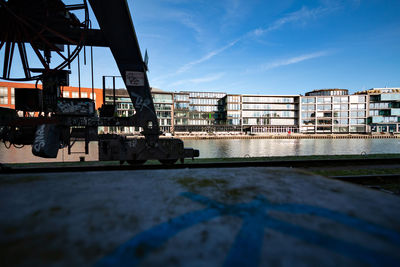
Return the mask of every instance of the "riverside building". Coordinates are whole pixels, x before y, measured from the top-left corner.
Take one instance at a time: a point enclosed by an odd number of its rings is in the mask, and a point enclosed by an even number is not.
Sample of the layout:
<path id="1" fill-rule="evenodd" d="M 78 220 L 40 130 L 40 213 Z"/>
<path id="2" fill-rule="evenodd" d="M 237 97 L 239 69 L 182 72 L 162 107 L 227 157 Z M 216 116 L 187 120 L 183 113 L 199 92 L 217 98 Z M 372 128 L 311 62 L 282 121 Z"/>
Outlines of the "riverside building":
<path id="1" fill-rule="evenodd" d="M 151 88 L 153 101 L 161 131 L 170 133 L 173 129 L 173 125 L 172 121 L 174 108 L 173 93 L 169 92 L 166 92 L 156 88 Z M 135 112 L 134 108 L 127 90 L 125 89 L 115 89 L 115 97 L 113 89 L 105 89 L 105 103 L 108 105 L 115 105 L 116 115 L 120 117 L 125 117 L 132 116 Z M 138 127 L 105 127 L 101 129 L 105 133 L 132 134 L 139 134 L 140 130 Z"/>
<path id="2" fill-rule="evenodd" d="M 359 95 L 348 95 L 348 89 L 323 89 L 321 90 L 315 90 L 306 94 L 306 96 L 301 96 L 300 113 L 299 111 L 300 131 L 302 133 L 310 133 L 314 134 L 323 133 L 327 134 L 338 133 L 366 133 L 367 129 L 366 125 L 368 97 Z"/>
<path id="3" fill-rule="evenodd" d="M 161 130 L 166 133 L 178 134 L 201 133 L 239 134 L 243 133 L 262 134 L 292 133 L 315 134 L 340 134 L 387 133 L 396 134 L 400 133 L 400 88 L 376 88 L 350 95 L 347 89 L 324 89 L 308 92 L 303 95 L 250 95 L 228 94 L 221 92 L 195 92 L 191 91 L 175 92 L 166 92 L 152 87 L 153 101 Z M 129 96 L 126 89 L 105 89 L 105 95 L 101 89 L 62 87 L 61 98 L 89 97 L 95 100 L 98 109 L 104 102 L 109 105 L 115 105 L 115 116 L 132 116 L 135 112 Z M 15 88 L 36 88 L 35 84 L 0 82 L 0 107 L 15 108 Z M 139 127 L 105 127 L 98 130 L 105 133 L 139 134 Z"/>
<path id="4" fill-rule="evenodd" d="M 197 92 L 190 91 L 186 92 L 180 92 L 174 93 L 175 105 L 176 109 L 174 131 L 187 133 L 196 132 L 209 132 L 214 131 L 222 122 L 222 117 L 220 111 L 219 100 L 224 97 L 227 93 L 209 92 Z"/>
<path id="5" fill-rule="evenodd" d="M 298 132 L 298 112 L 299 96 L 283 96 L 261 95 L 242 95 L 242 115 L 243 127 L 250 128 L 250 133 L 285 133 Z"/>
<path id="6" fill-rule="evenodd" d="M 369 109 L 367 125 L 368 123 L 369 132 L 374 134 L 381 133 L 387 133 L 396 134 L 400 133 L 400 88 L 372 88 L 372 89 L 356 93 L 360 95 L 364 95 L 369 98 Z"/>

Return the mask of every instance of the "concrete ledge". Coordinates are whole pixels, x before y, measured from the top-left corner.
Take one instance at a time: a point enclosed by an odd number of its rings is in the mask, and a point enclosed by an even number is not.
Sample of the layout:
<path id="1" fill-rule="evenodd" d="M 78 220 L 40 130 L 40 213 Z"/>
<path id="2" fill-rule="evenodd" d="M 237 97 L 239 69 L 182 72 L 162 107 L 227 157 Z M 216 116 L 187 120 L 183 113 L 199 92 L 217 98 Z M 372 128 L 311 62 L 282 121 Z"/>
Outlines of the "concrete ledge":
<path id="1" fill-rule="evenodd" d="M 394 196 L 287 168 L 250 168 L 211 169 L 149 170 L 107 172 L 4 175 L 0 176 L 0 265 L 5 266 L 44 266 L 48 265 L 67 266 L 122 266 L 126 265 L 135 266 L 225 266 L 327 265 L 331 266 L 346 265 L 356 266 L 375 265 L 396 266 L 400 261 L 400 218 L 398 214 L 400 199 Z"/>

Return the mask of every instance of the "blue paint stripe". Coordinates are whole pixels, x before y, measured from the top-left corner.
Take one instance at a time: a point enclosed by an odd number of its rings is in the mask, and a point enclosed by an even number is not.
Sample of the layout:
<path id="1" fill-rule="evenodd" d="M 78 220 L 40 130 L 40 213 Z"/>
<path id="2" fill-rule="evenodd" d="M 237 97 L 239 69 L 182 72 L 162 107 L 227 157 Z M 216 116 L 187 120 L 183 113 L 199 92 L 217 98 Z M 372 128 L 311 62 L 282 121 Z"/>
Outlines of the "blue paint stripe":
<path id="1" fill-rule="evenodd" d="M 166 241 L 181 231 L 194 225 L 211 219 L 220 215 L 219 211 L 215 209 L 206 209 L 188 213 L 170 220 L 170 221 L 156 226 L 139 234 L 118 248 L 112 254 L 105 257 L 98 262 L 95 266 L 137 266 L 145 256 L 156 249 L 160 248 Z"/>
<path id="2" fill-rule="evenodd" d="M 293 236 L 312 244 L 322 247 L 340 254 L 374 266 L 399 266 L 399 260 L 395 259 L 388 255 L 384 255 L 350 242 L 344 241 L 301 227 L 266 216 L 264 222 L 265 226 L 288 235 Z"/>
<path id="3" fill-rule="evenodd" d="M 272 218 L 267 214 L 266 210 L 276 210 L 286 212 L 290 214 L 304 214 L 317 216 L 329 219 L 347 226 L 353 227 L 366 233 L 380 236 L 399 244 L 399 234 L 393 231 L 344 214 L 317 207 L 298 204 L 270 204 L 264 196 L 257 196 L 252 202 L 227 205 L 193 193 L 182 193 L 181 195 L 206 206 L 204 210 L 193 211 L 156 226 L 139 234 L 123 245 L 110 255 L 98 262 L 97 266 L 136 266 L 151 252 L 159 248 L 179 232 L 196 224 L 204 222 L 218 216 L 229 215 L 235 216 L 243 219 L 243 224 L 225 261 L 225 266 L 257 266 L 260 260 L 265 228 L 270 228 L 330 250 L 337 253 L 360 261 L 369 264 L 378 265 L 396 266 L 397 260 L 366 248 L 298 226 Z"/>
<path id="4" fill-rule="evenodd" d="M 306 214 L 326 218 L 331 220 L 354 228 L 359 231 L 371 234 L 380 236 L 393 243 L 400 246 L 400 234 L 397 232 L 375 224 L 367 222 L 351 216 L 345 214 L 322 208 L 318 207 L 299 204 L 285 204 L 283 205 L 272 205 L 267 208 L 269 209 L 282 211 L 287 212 L 293 214 Z"/>
<path id="5" fill-rule="evenodd" d="M 264 217 L 259 214 L 255 216 L 249 216 L 245 218 L 242 227 L 237 235 L 234 243 L 232 247 L 229 252 L 224 264 L 225 267 L 249 267 L 258 266 L 260 262 L 262 246 L 263 245 L 265 226 L 263 222 Z"/>

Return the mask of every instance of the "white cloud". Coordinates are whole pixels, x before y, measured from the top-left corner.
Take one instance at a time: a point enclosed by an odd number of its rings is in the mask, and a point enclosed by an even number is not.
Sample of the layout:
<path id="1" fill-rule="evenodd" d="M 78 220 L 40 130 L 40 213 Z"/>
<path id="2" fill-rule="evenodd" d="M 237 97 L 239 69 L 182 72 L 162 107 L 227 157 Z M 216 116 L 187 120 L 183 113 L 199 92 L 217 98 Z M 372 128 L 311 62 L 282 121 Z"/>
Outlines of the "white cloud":
<path id="1" fill-rule="evenodd" d="M 333 11 L 334 7 L 320 7 L 312 9 L 310 9 L 306 7 L 302 7 L 301 9 L 294 12 L 290 13 L 283 17 L 275 21 L 269 26 L 265 28 L 259 28 L 252 31 L 249 34 L 257 37 L 278 29 L 282 27 L 287 24 L 295 22 L 301 22 L 310 19 L 314 19 L 327 13 Z"/>
<path id="2" fill-rule="evenodd" d="M 161 82 L 168 78 L 176 76 L 186 72 L 195 66 L 211 59 L 232 47 L 241 40 L 251 36 L 260 36 L 272 31 L 277 30 L 289 23 L 300 23 L 310 19 L 314 19 L 333 11 L 340 7 L 339 5 L 330 3 L 320 7 L 311 9 L 307 7 L 303 7 L 295 12 L 290 13 L 275 21 L 267 28 L 260 28 L 253 30 L 222 47 L 216 49 L 210 52 L 198 59 L 190 62 L 182 66 L 172 73 L 156 78 L 153 82 Z M 323 52 L 319 52 L 288 59 L 285 61 L 274 62 L 269 65 L 263 65 L 262 68 L 267 69 L 296 63 L 313 58 L 323 56 Z M 201 29 L 197 28 L 196 24 L 192 23 L 192 20 L 185 15 L 180 13 L 175 13 L 172 17 L 178 18 L 179 16 L 181 22 L 187 26 L 193 29 L 198 33 L 200 33 Z M 232 0 L 233 9 L 236 10 L 240 5 L 240 0 Z"/>
<path id="3" fill-rule="evenodd" d="M 223 75 L 224 77 L 225 73 L 218 73 L 216 74 L 210 75 L 203 77 L 199 78 L 187 79 L 178 81 L 171 84 L 171 87 L 180 85 L 185 84 L 196 84 L 209 82 L 214 81 L 220 79 Z"/>
<path id="4" fill-rule="evenodd" d="M 259 66 L 258 70 L 260 71 L 264 71 L 276 68 L 283 66 L 295 64 L 304 61 L 328 55 L 330 53 L 327 51 L 318 51 L 320 52 L 316 52 L 302 55 L 290 58 L 276 60 L 276 61 L 266 63 Z"/>
<path id="5" fill-rule="evenodd" d="M 176 72 L 176 74 L 179 74 L 185 72 L 191 68 L 196 65 L 204 62 L 207 61 L 221 53 L 227 49 L 235 45 L 240 39 L 238 39 L 236 40 L 231 42 L 223 47 L 216 49 L 210 52 L 201 58 L 199 59 L 188 63 L 179 68 Z"/>
<path id="6" fill-rule="evenodd" d="M 177 22 L 182 24 L 184 26 L 194 31 L 196 35 L 196 38 L 200 38 L 199 37 L 203 32 L 203 28 L 197 23 L 195 21 L 192 14 L 177 10 L 170 10 L 170 9 L 165 11 L 163 15 L 165 19 L 169 19 Z"/>

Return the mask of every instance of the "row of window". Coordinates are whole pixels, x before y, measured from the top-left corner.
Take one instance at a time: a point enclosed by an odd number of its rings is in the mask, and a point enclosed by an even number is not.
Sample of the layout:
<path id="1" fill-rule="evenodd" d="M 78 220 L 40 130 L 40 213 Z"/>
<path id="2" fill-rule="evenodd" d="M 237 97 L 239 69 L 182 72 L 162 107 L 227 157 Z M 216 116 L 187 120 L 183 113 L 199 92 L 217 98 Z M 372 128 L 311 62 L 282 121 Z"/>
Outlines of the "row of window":
<path id="1" fill-rule="evenodd" d="M 190 101 L 191 104 L 202 105 L 218 105 L 218 100 L 216 99 L 205 99 L 207 98 L 201 99 L 194 98 L 190 99 Z"/>
<path id="2" fill-rule="evenodd" d="M 363 119 L 346 119 L 340 118 L 342 119 L 333 119 L 335 120 L 327 119 L 316 119 L 318 120 L 312 119 L 307 119 L 301 120 L 301 123 L 304 125 L 317 125 L 315 124 L 322 125 L 333 125 L 331 124 L 338 125 L 345 125 L 349 124 L 356 125 L 365 124 L 367 120 Z"/>
<path id="3" fill-rule="evenodd" d="M 156 114 L 158 118 L 171 118 L 171 112 L 165 111 L 156 111 Z"/>
<path id="4" fill-rule="evenodd" d="M 382 102 L 378 103 L 370 103 L 369 106 L 370 109 L 387 109 L 392 107 L 391 103 L 385 102 Z"/>
<path id="5" fill-rule="evenodd" d="M 400 118 L 400 117 L 392 116 L 388 117 L 381 117 L 381 122 L 387 123 L 392 122 L 399 122 Z"/>
<path id="6" fill-rule="evenodd" d="M 332 128 L 332 132 L 343 133 L 354 132 L 358 132 L 362 133 L 366 132 L 366 128 L 363 126 L 333 126 Z M 301 127 L 301 132 L 315 133 L 315 129 L 318 132 L 331 132 L 331 127 L 322 126 L 318 126 L 317 129 L 313 126 L 311 127 L 310 127 L 305 126 Z"/>
<path id="7" fill-rule="evenodd" d="M 0 104 L 8 104 L 8 88 L 6 87 L 1 87 L 0 90 Z M 79 92 L 75 92 L 63 91 L 63 94 L 62 94 L 64 98 L 79 98 Z M 88 92 L 81 92 L 81 98 L 88 98 L 96 100 L 96 93 L 93 95 L 92 93 L 88 94 Z M 13 88 L 11 88 L 11 104 L 14 105 L 15 103 L 15 89 Z M 94 99 L 93 97 L 94 95 Z"/>
<path id="8" fill-rule="evenodd" d="M 242 98 L 243 100 L 243 104 L 244 102 L 261 103 L 294 103 L 294 97 L 268 97 L 250 96 L 243 96 Z"/>
<path id="9" fill-rule="evenodd" d="M 173 94 L 159 94 L 155 93 L 153 94 L 152 95 L 154 104 L 155 103 L 171 103 L 173 102 L 172 95 Z"/>
<path id="10" fill-rule="evenodd" d="M 240 125 L 241 123 L 240 119 L 228 119 L 227 122 L 228 125 Z"/>
<path id="11" fill-rule="evenodd" d="M 350 103 L 365 103 L 366 101 L 366 96 L 365 96 L 351 95 L 353 96 L 333 97 L 302 97 L 302 98 L 301 102 L 305 104 L 308 103 L 316 103 L 316 99 L 317 99 L 317 103 Z"/>
<path id="12" fill-rule="evenodd" d="M 218 111 L 218 107 L 216 106 L 190 106 L 189 109 L 191 111 L 208 112 L 214 112 Z"/>
<path id="13" fill-rule="evenodd" d="M 228 96 L 227 99 L 228 102 L 240 102 L 240 96 Z"/>
<path id="14" fill-rule="evenodd" d="M 366 112 L 364 111 L 358 111 L 344 112 L 340 112 L 336 111 L 334 112 L 316 112 L 318 113 L 312 112 L 302 112 L 301 114 L 302 118 L 312 118 L 316 116 L 319 117 L 332 117 L 333 114 L 333 117 L 366 117 Z"/>
<path id="15" fill-rule="evenodd" d="M 374 132 L 396 132 L 397 129 L 397 132 L 400 132 L 400 124 L 398 125 L 392 124 L 394 125 L 379 125 L 371 126 L 371 131 Z"/>
<path id="16" fill-rule="evenodd" d="M 79 92 L 75 92 L 63 91 L 63 97 L 66 98 L 79 98 Z M 94 95 L 92 93 L 88 94 L 88 92 L 81 92 L 81 98 L 88 98 L 96 100 L 96 93 L 94 93 Z M 94 96 L 94 98 L 92 97 Z"/>
<path id="17" fill-rule="evenodd" d="M 174 97 L 175 101 L 189 101 L 189 95 L 187 94 L 174 94 Z"/>
<path id="18" fill-rule="evenodd" d="M 243 111 L 242 114 L 243 117 L 295 117 L 296 115 L 294 111 Z"/>
<path id="19" fill-rule="evenodd" d="M 117 109 L 126 110 L 133 110 L 133 104 L 127 103 L 117 103 Z"/>
<path id="20" fill-rule="evenodd" d="M 294 119 L 278 119 L 260 118 L 243 118 L 243 125 L 294 125 L 296 124 L 296 120 Z"/>
<path id="21" fill-rule="evenodd" d="M 171 124 L 172 120 L 170 119 L 158 119 L 159 125 L 162 126 L 171 126 Z"/>
<path id="22" fill-rule="evenodd" d="M 165 111 L 171 111 L 172 109 L 172 105 L 170 104 L 163 104 L 158 103 L 154 104 L 154 106 L 156 110 Z"/>
<path id="23" fill-rule="evenodd" d="M 240 104 L 228 104 L 227 107 L 228 110 L 240 110 Z"/>
<path id="24" fill-rule="evenodd" d="M 308 93 L 308 95 L 313 96 L 323 96 L 340 95 L 346 95 L 348 92 L 348 90 L 322 90 L 324 91 L 320 91 L 312 92 Z"/>
<path id="25" fill-rule="evenodd" d="M 317 106 L 317 110 L 348 110 L 350 107 L 350 110 L 364 110 L 366 109 L 366 105 L 364 104 L 332 104 L 334 105 L 328 104 L 322 104 L 318 105 Z M 315 110 L 315 105 L 302 105 L 301 108 L 303 110 Z"/>
<path id="26" fill-rule="evenodd" d="M 218 99 L 222 98 L 227 94 L 223 93 L 219 93 L 203 92 L 189 92 L 190 99 L 191 98 L 218 98 Z"/>
<path id="27" fill-rule="evenodd" d="M 189 109 L 189 103 L 183 103 L 175 102 L 174 105 L 175 105 L 175 109 Z"/>
<path id="28" fill-rule="evenodd" d="M 296 108 L 294 104 L 243 104 L 243 110 L 249 109 L 254 110 L 254 109 L 259 110 L 278 110 L 283 109 L 292 110 Z"/>

